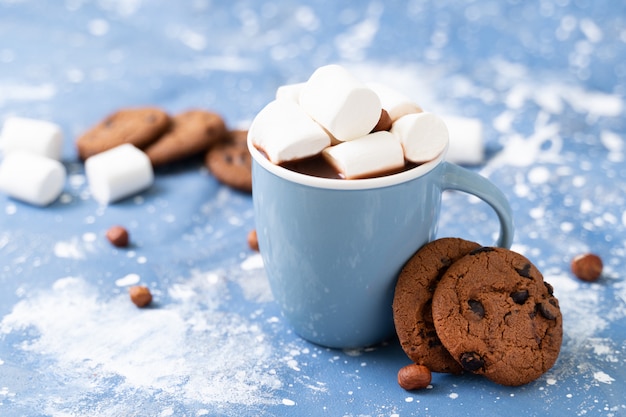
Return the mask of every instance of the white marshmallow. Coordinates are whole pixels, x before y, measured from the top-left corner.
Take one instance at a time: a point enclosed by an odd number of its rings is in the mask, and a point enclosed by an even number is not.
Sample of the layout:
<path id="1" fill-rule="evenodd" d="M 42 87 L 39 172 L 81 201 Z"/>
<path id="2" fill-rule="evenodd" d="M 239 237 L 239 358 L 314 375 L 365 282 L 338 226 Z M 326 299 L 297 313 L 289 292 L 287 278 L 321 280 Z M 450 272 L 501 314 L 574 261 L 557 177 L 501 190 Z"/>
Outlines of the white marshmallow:
<path id="1" fill-rule="evenodd" d="M 419 113 L 423 111 L 421 107 L 406 96 L 398 91 L 379 83 L 367 83 L 368 87 L 372 89 L 379 97 L 381 102 L 382 108 L 387 111 L 393 123 L 394 122 L 404 115 L 415 113 Z"/>
<path id="2" fill-rule="evenodd" d="M 298 103 L 299 99 L 300 93 L 305 83 L 297 83 L 293 84 L 282 85 L 278 88 L 276 92 L 276 100 L 283 99 L 288 99 Z"/>
<path id="3" fill-rule="evenodd" d="M 441 115 L 442 118 L 446 124 L 449 132 L 449 148 L 446 157 L 448 161 L 460 164 L 476 165 L 482 163 L 484 158 L 483 126 L 481 121 L 477 119 L 458 116 L 446 115 Z"/>
<path id="4" fill-rule="evenodd" d="M 329 131 L 332 136 L 341 141 L 356 139 L 370 133 L 379 120 L 382 108 L 378 95 L 357 79 L 341 66 L 335 65 L 328 65 L 319 68 L 314 72 L 302 88 L 300 95 L 299 102 L 307 114 Z"/>
<path id="5" fill-rule="evenodd" d="M 359 138 L 326 148 L 323 152 L 323 156 L 347 179 L 351 179 L 368 177 L 403 167 L 405 162 L 402 147 L 393 135 L 386 131 L 379 131 Z"/>
<path id="6" fill-rule="evenodd" d="M 429 161 L 435 158 L 445 150 L 448 145 L 449 137 L 448 131 L 444 121 L 433 113 L 424 112 L 422 113 L 414 113 L 403 116 L 393 123 L 391 131 L 401 143 L 404 150 L 404 155 L 407 160 L 417 163 L 421 163 Z"/>
<path id="7" fill-rule="evenodd" d="M 276 164 L 288 161 L 304 158 L 318 154 L 326 147 L 330 145 L 330 138 L 323 128 L 312 120 L 300 107 L 296 102 L 289 100 L 274 100 L 267 105 L 257 114 L 247 133 L 255 146 L 265 152 L 269 160 Z"/>
<path id="8" fill-rule="evenodd" d="M 45 206 L 51 203 L 58 198 L 64 187 L 67 175 L 65 167 L 57 160 L 22 150 L 15 150 L 5 155 L 0 168 L 0 190 L 12 197 L 34 205 Z"/>
<path id="9" fill-rule="evenodd" d="M 97 201 L 102 204 L 108 204 L 137 193 L 151 186 L 154 179 L 153 169 L 149 159 L 145 153 L 131 144 L 123 144 L 90 157 L 85 162 L 85 170 L 92 196 Z"/>
<path id="10" fill-rule="evenodd" d="M 6 154 L 16 150 L 25 150 L 43 156 L 57 160 L 61 159 L 63 135 L 61 128 L 57 125 L 51 122 L 34 119 L 18 117 L 10 117 L 4 123 L 0 136 L 3 152 Z"/>

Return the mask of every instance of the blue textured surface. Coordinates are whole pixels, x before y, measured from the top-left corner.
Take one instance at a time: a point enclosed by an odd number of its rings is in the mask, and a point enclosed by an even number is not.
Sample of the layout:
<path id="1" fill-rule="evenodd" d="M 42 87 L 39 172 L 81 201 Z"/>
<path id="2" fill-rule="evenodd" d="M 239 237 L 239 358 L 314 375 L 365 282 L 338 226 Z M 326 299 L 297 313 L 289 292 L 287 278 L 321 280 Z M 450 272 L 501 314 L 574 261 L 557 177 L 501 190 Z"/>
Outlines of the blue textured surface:
<path id="1" fill-rule="evenodd" d="M 368 415 L 372 416 L 553 415 L 626 416 L 626 211 L 625 113 L 626 75 L 626 3 L 611 1 L 453 1 L 309 2 L 307 6 L 289 1 L 124 1 L 120 0 L 47 2 L 0 0 L 0 118 L 15 115 L 51 120 L 61 125 L 65 133 L 64 162 L 71 176 L 60 200 L 48 208 L 35 208 L 0 195 L 0 415 L 10 416 Z M 396 371 L 409 361 L 396 343 L 360 351 L 329 351 L 303 341 L 291 332 L 271 298 L 258 257 L 247 248 L 246 235 L 254 226 L 251 197 L 224 188 L 197 162 L 159 170 L 154 187 L 139 196 L 102 209 L 90 197 L 73 142 L 80 133 L 112 111 L 127 106 L 154 104 L 174 113 L 196 106 L 220 112 L 231 127 L 245 126 L 282 84 L 304 81 L 316 67 L 332 62 L 343 64 L 361 78 L 381 81 L 403 90 L 426 109 L 478 118 L 484 123 L 487 159 L 474 169 L 503 189 L 513 207 L 516 232 L 513 248 L 530 258 L 554 286 L 564 314 L 563 350 L 554 368 L 534 383 L 510 389 L 473 376 L 434 375 L 431 389 L 407 393 L 396 384 Z M 498 226 L 489 207 L 457 192 L 445 195 L 439 233 L 492 243 Z M 586 250 L 598 253 L 605 262 L 605 274 L 597 284 L 581 283 L 569 273 L 569 260 Z M 155 307 L 139 311 L 128 300 L 125 287 L 136 281 L 150 285 L 155 295 Z M 134 245 L 126 250 L 113 249 L 103 237 L 113 223 L 128 227 Z"/>

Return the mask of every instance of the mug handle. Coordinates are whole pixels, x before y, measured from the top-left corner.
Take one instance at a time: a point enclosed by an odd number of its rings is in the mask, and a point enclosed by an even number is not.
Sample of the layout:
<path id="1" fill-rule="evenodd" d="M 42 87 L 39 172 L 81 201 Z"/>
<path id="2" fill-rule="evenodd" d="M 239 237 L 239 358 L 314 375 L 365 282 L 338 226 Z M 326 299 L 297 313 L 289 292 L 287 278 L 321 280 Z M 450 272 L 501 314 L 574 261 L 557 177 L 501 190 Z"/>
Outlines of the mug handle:
<path id="1" fill-rule="evenodd" d="M 489 204 L 497 214 L 500 224 L 500 232 L 497 245 L 504 248 L 510 248 L 513 240 L 514 232 L 514 228 L 512 218 L 512 211 L 508 201 L 500 189 L 484 177 L 474 172 L 449 162 L 443 161 L 444 172 L 441 185 L 442 190 L 456 190 L 468 193 L 477 197 Z"/>

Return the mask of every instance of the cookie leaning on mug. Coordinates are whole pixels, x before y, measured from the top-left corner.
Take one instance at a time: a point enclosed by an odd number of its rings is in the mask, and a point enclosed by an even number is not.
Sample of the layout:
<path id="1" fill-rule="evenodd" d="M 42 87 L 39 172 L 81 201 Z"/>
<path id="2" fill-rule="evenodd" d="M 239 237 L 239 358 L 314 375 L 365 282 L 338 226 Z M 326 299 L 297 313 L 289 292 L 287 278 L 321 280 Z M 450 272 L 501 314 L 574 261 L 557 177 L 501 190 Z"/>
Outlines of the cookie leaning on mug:
<path id="1" fill-rule="evenodd" d="M 482 375 L 496 383 L 512 386 L 522 385 L 537 379 L 553 366 L 559 354 L 563 335 L 561 312 L 551 286 L 544 282 L 542 274 L 527 258 L 513 251 L 501 248 L 483 247 L 473 251 L 451 265 L 440 280 L 433 296 L 432 311 L 435 328 L 443 345 L 465 370 Z"/>
<path id="2" fill-rule="evenodd" d="M 403 267 L 396 284 L 393 305 L 394 321 L 396 329 L 402 348 L 412 361 L 418 364 L 427 366 L 432 372 L 457 373 L 462 372 L 462 367 L 450 354 L 441 343 L 435 329 L 432 316 L 432 297 L 438 282 L 449 267 L 457 260 L 480 246 L 479 244 L 458 238 L 441 238 L 422 246 Z"/>

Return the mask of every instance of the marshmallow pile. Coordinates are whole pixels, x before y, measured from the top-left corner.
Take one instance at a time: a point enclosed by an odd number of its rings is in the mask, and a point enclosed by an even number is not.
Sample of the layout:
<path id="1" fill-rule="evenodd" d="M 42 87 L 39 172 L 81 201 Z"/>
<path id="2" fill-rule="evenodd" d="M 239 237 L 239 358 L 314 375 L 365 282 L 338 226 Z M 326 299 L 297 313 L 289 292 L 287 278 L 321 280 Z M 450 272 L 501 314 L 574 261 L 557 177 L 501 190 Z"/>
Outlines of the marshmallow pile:
<path id="1" fill-rule="evenodd" d="M 449 136 L 447 126 L 442 119 L 433 113 L 425 112 L 416 104 L 399 92 L 379 84 L 364 84 L 340 65 L 329 65 L 318 68 L 306 82 L 282 86 L 276 91 L 276 99 L 263 108 L 254 119 L 249 129 L 249 136 L 254 146 L 262 151 L 273 164 L 280 164 L 321 154 L 346 179 L 362 178 L 401 169 L 407 161 L 418 164 L 432 160 L 439 156 L 448 146 Z M 385 119 L 390 119 L 391 126 L 388 130 L 380 127 Z"/>
<path id="2" fill-rule="evenodd" d="M 65 167 L 60 161 L 63 137 L 60 127 L 54 123 L 33 119 L 17 117 L 10 117 L 5 121 L 0 136 L 0 142 L 4 156 L 0 168 L 0 190 L 12 197 L 34 205 L 45 206 L 56 200 L 63 190 L 67 175 Z"/>
<path id="3" fill-rule="evenodd" d="M 66 167 L 60 162 L 63 139 L 62 129 L 57 125 L 50 122 L 34 119 L 18 117 L 10 117 L 4 122 L 0 137 L 0 146 L 3 156 L 0 166 L 0 191 L 16 199 L 38 206 L 46 206 L 52 203 L 62 194 L 67 178 Z M 153 169 L 149 159 L 145 153 L 132 145 L 126 144 L 92 156 L 85 161 L 85 169 L 92 197 L 101 204 L 105 205 L 122 199 L 145 189 L 152 185 L 154 178 Z"/>

